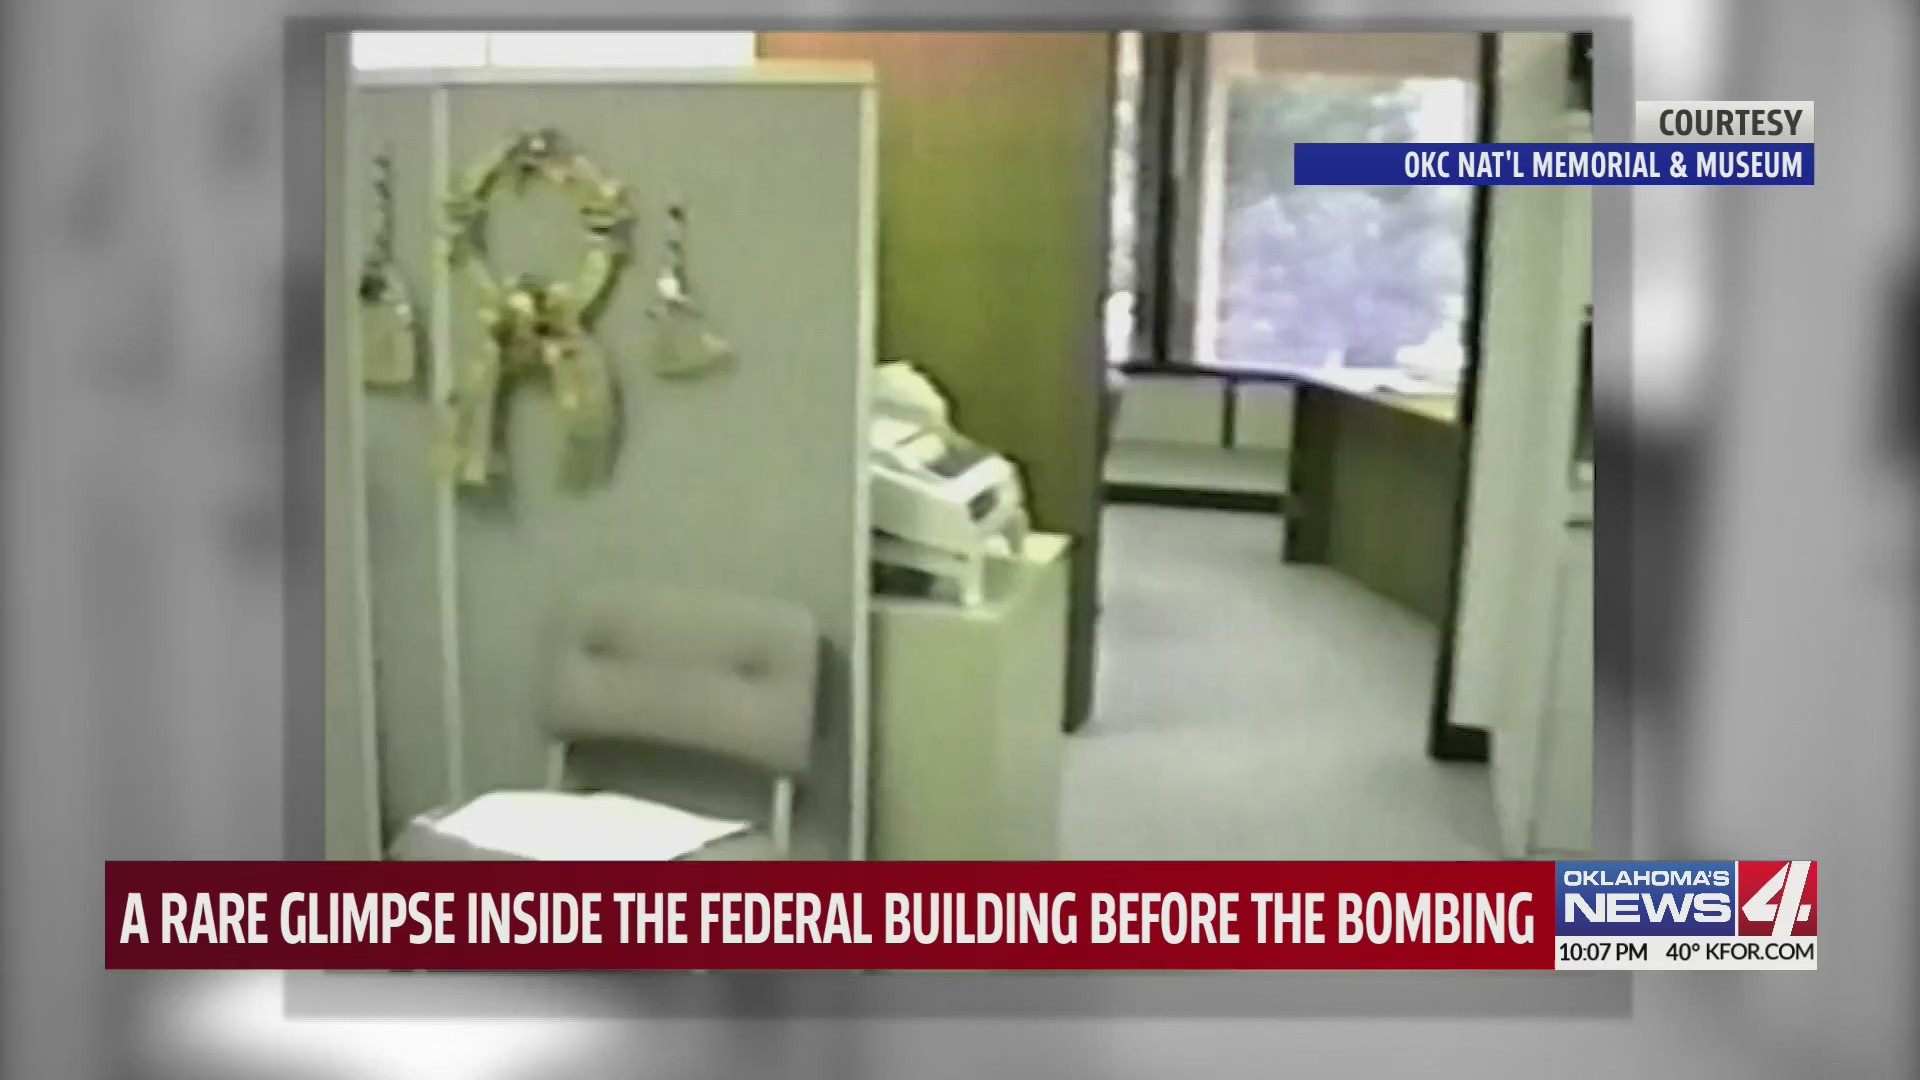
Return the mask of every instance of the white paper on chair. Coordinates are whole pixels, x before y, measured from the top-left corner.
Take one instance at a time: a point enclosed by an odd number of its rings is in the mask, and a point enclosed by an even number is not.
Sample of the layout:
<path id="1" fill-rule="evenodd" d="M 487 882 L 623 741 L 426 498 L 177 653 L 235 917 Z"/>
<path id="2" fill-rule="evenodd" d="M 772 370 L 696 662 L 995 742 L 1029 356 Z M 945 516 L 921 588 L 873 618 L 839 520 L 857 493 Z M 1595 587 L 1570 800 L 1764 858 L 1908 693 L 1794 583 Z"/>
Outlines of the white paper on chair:
<path id="1" fill-rule="evenodd" d="M 708 817 L 644 799 L 608 793 L 576 793 L 537 791 L 511 791 L 485 794 L 430 824 L 434 830 L 488 850 L 544 861 L 672 861 L 748 828 L 748 823 Z"/>

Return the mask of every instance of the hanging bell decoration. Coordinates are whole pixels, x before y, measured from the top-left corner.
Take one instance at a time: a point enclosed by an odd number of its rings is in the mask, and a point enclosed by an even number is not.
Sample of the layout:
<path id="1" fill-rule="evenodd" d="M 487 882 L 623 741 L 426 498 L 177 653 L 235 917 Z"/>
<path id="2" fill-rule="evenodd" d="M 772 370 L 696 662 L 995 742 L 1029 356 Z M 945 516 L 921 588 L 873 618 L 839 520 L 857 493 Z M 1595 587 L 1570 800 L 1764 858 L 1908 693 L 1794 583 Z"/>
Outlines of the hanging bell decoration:
<path id="1" fill-rule="evenodd" d="M 360 272 L 358 288 L 358 333 L 363 382 L 370 387 L 386 389 L 408 389 L 418 385 L 420 333 L 416 312 L 393 256 L 391 169 L 391 152 L 383 150 L 374 160 L 375 219 L 372 241 Z"/>
<path id="2" fill-rule="evenodd" d="M 683 206 L 677 203 L 668 207 L 665 234 L 665 256 L 655 284 L 656 300 L 648 315 L 653 320 L 651 356 L 657 374 L 670 378 L 692 378 L 708 374 L 734 360 L 733 346 L 712 330 L 705 312 L 691 294 L 688 282 L 685 238 L 687 217 Z"/>

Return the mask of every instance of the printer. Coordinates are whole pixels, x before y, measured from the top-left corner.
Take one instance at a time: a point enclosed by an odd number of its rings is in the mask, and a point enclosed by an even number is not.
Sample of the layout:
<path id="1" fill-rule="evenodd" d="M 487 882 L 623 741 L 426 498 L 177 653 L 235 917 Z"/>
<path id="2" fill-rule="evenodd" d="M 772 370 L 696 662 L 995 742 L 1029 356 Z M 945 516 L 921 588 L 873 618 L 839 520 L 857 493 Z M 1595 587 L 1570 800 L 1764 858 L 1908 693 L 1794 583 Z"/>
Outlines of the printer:
<path id="1" fill-rule="evenodd" d="M 881 592 L 931 597 L 965 605 L 979 604 L 984 598 L 989 559 L 1019 554 L 1030 527 L 1019 470 L 1005 457 L 971 441 L 953 429 L 948 402 L 931 381 L 908 362 L 896 361 L 877 366 L 870 432 L 872 544 L 876 586 Z"/>

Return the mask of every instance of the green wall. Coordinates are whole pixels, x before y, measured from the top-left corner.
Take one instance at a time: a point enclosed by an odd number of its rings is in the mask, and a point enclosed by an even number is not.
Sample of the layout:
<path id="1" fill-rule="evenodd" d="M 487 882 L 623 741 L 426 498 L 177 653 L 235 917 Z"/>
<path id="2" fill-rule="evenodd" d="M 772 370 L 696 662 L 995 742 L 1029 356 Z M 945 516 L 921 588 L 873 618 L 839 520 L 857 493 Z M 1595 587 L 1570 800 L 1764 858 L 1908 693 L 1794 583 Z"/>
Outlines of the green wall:
<path id="1" fill-rule="evenodd" d="M 880 89 L 880 357 L 912 360 L 931 373 L 951 395 L 960 428 L 1015 458 L 1026 471 L 1037 526 L 1074 537 L 1068 722 L 1077 725 L 1090 707 L 1097 577 L 1099 484 L 1096 438 L 1101 382 L 1101 303 L 1105 288 L 1113 43 L 1108 33 L 776 33 L 762 35 L 761 54 L 773 60 L 862 60 L 874 65 Z"/>

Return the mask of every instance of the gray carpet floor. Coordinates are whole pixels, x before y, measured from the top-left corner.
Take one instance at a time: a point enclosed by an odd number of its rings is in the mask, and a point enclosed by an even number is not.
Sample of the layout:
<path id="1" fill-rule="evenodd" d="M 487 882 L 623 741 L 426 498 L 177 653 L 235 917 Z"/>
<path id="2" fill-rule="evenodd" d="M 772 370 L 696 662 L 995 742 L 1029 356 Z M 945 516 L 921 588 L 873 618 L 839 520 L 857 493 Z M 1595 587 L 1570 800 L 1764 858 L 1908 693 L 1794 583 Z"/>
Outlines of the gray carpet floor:
<path id="1" fill-rule="evenodd" d="M 1500 857 L 1487 767 L 1434 762 L 1423 751 L 1438 633 L 1417 617 L 1326 569 L 1283 565 L 1278 559 L 1279 523 L 1268 515 L 1114 505 L 1105 510 L 1099 676 L 1093 718 L 1068 740 L 1063 802 L 1063 856 L 1075 859 L 1496 859 Z"/>

